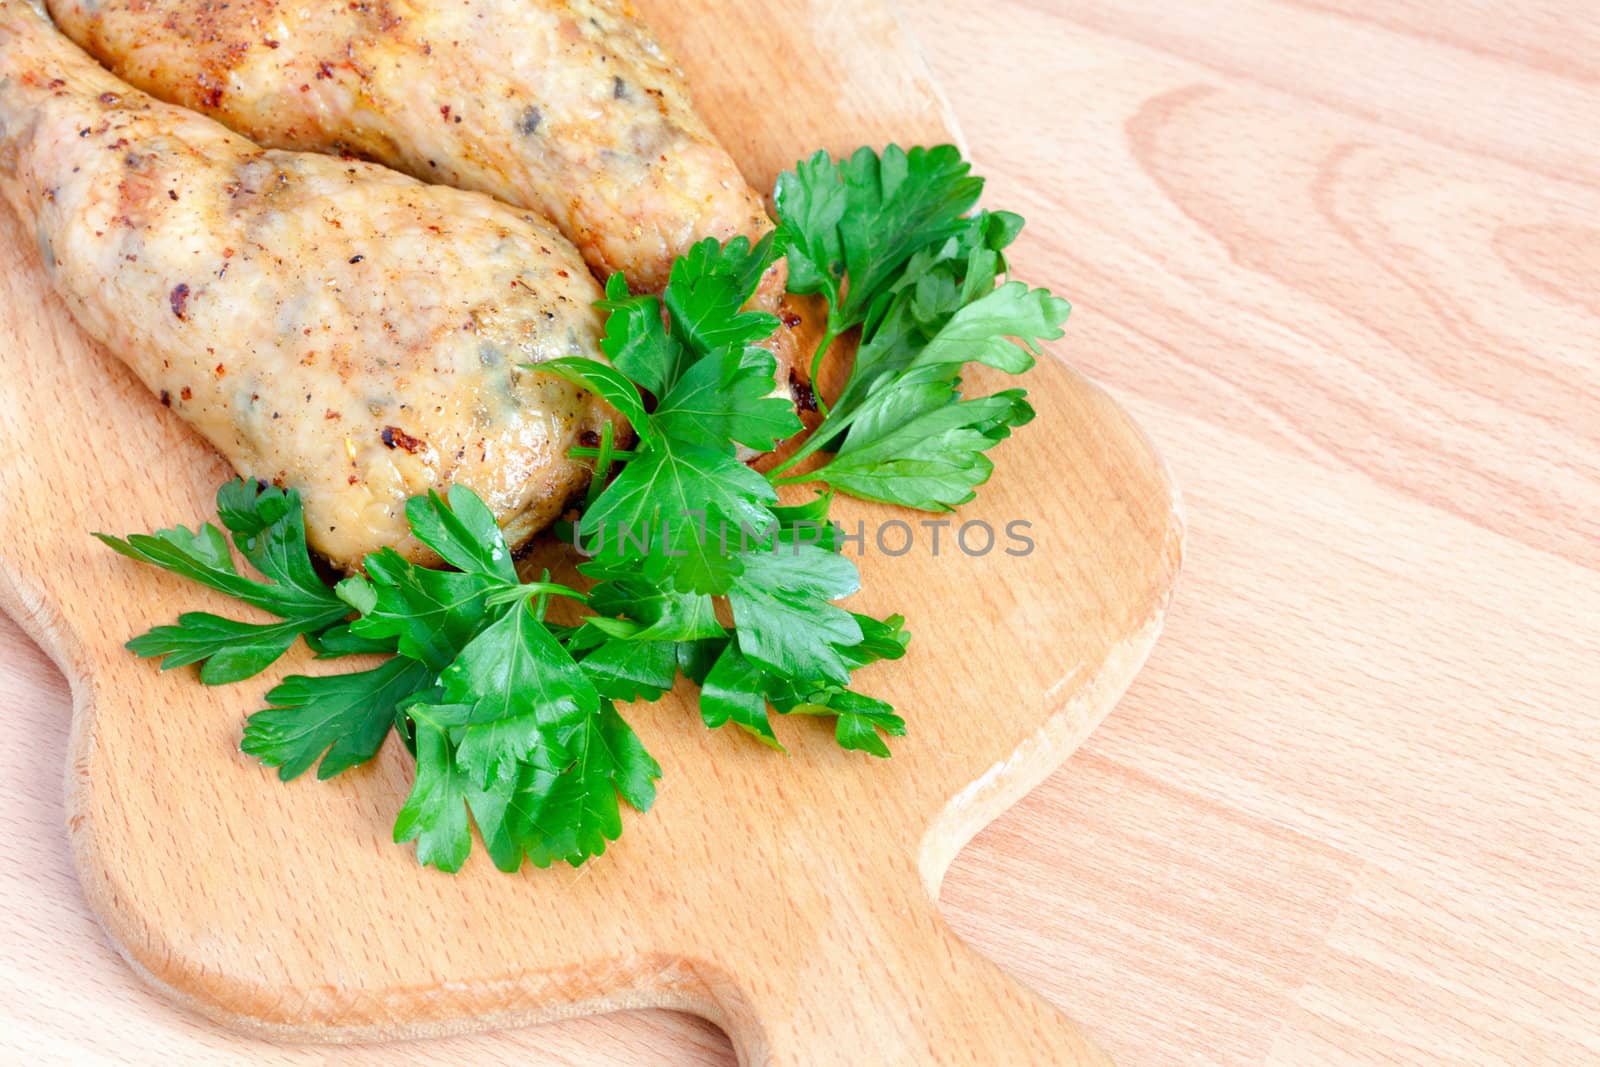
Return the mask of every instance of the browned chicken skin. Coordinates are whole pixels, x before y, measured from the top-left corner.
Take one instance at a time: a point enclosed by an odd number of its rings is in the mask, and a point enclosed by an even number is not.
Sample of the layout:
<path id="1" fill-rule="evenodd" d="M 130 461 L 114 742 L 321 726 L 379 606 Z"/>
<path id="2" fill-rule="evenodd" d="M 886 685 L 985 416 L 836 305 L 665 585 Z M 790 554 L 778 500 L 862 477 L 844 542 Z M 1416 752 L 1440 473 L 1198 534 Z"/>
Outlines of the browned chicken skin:
<path id="1" fill-rule="evenodd" d="M 703 236 L 759 238 L 772 228 L 762 203 L 693 109 L 682 76 L 628 4 L 614 0 L 376 0 L 286 3 L 281 0 L 48 0 L 50 11 L 64 31 L 119 75 L 158 97 L 200 110 L 265 146 L 361 155 L 429 181 L 485 192 L 545 214 L 576 245 L 599 277 L 621 270 L 635 289 L 662 289 L 673 259 Z M 764 280 L 754 306 L 777 314 L 785 285 L 781 261 Z M 774 345 L 783 379 L 792 360 L 782 341 Z"/>
<path id="2" fill-rule="evenodd" d="M 0 0 L 0 191 L 35 234 L 52 282 L 77 320 L 244 473 L 300 490 L 311 545 L 344 568 L 385 544 L 421 556 L 404 523 L 403 504 L 412 495 L 460 482 L 484 496 L 515 545 L 549 522 L 589 473 L 567 453 L 613 416 L 597 399 L 565 382 L 521 365 L 563 355 L 597 355 L 601 323 L 593 304 L 601 293 L 577 253 L 544 219 L 477 193 L 426 185 L 373 164 L 314 154 L 264 150 L 194 112 L 158 103 L 108 74 L 21 0 Z"/>

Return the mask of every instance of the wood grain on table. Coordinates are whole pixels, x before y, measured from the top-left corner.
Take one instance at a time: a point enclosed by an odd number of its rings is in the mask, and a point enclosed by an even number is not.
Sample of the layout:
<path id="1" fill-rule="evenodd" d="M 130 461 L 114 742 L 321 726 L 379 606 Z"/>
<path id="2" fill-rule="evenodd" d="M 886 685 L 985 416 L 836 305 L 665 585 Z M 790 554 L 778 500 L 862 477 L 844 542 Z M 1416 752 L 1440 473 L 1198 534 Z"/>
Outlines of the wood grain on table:
<path id="1" fill-rule="evenodd" d="M 989 202 L 1029 217 L 1015 270 L 1070 295 L 1078 307 L 1062 353 L 1112 388 L 1157 440 L 1184 491 L 1190 535 L 1186 574 L 1160 646 L 1122 704 L 1073 761 L 968 846 L 944 883 L 944 909 L 961 934 L 1082 1021 L 1122 1063 L 1589 1063 L 1600 1053 L 1600 313 L 1600 8 L 1570 0 L 1504 6 L 1459 2 L 1054 0 L 958 5 L 915 0 L 904 7 L 990 181 Z M 394 1048 L 298 1049 L 250 1043 L 188 1018 L 146 991 L 108 947 L 84 909 L 68 858 L 60 789 L 70 702 L 59 676 L 10 622 L 0 620 L 0 701 L 10 729 L 0 752 L 0 1060 L 394 1062 Z M 446 1062 L 731 1063 L 724 1037 L 690 1017 L 648 1012 L 420 1044 L 406 1053 Z"/>

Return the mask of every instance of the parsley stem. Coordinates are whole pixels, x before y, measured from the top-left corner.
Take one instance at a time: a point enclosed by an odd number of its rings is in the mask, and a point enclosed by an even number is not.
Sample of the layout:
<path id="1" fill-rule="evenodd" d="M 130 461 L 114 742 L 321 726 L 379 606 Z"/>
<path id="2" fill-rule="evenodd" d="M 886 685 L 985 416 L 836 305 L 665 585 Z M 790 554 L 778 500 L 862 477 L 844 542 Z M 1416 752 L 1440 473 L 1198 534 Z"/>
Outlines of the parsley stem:
<path id="1" fill-rule="evenodd" d="M 539 583 L 529 583 L 541 587 L 534 600 L 533 611 L 535 618 L 542 624 L 545 620 L 549 599 L 549 592 L 547 588 L 550 584 L 548 580 L 551 574 L 547 568 L 542 570 Z"/>
<path id="2" fill-rule="evenodd" d="M 637 457 L 636 451 L 619 449 L 604 450 L 597 448 L 583 447 L 579 446 L 569 449 L 569 455 L 575 458 L 599 458 L 603 455 L 615 460 L 630 460 Z"/>
<path id="3" fill-rule="evenodd" d="M 527 582 L 497 590 L 489 594 L 485 602 L 489 606 L 497 606 L 537 596 L 542 599 L 552 595 L 567 597 L 587 603 L 587 594 L 562 584 L 541 580 Z"/>
<path id="4" fill-rule="evenodd" d="M 820 388 L 819 377 L 821 366 L 824 358 L 841 331 L 836 325 L 834 316 L 830 313 L 826 330 L 812 357 L 810 364 L 810 381 L 818 409 L 824 418 L 828 416 L 829 408 Z"/>
<path id="5" fill-rule="evenodd" d="M 600 445 L 597 450 L 595 468 L 585 497 L 585 511 L 593 507 L 600 494 L 604 490 L 606 481 L 615 453 L 613 448 L 614 440 L 614 426 L 609 420 L 602 425 Z"/>
<path id="6" fill-rule="evenodd" d="M 824 443 L 835 438 L 854 421 L 861 408 L 857 407 L 838 418 L 825 418 L 815 431 L 785 460 L 767 472 L 768 479 L 774 484 L 791 484 L 794 480 L 809 480 L 809 475 L 799 479 L 793 478 L 779 480 L 779 477 L 820 449 Z"/>

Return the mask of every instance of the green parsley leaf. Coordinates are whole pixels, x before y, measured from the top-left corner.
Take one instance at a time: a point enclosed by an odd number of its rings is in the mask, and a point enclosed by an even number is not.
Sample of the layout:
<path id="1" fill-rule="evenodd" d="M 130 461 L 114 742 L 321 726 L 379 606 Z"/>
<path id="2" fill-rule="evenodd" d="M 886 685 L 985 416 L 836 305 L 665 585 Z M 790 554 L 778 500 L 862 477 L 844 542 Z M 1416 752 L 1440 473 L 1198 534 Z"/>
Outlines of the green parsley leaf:
<path id="1" fill-rule="evenodd" d="M 779 177 L 774 197 L 780 220 L 778 243 L 790 259 L 790 291 L 824 293 L 828 299 L 830 336 L 862 323 L 880 292 L 898 276 L 913 253 L 950 235 L 965 226 L 963 215 L 975 205 L 983 187 L 982 179 L 970 175 L 970 166 L 952 145 L 904 150 L 891 144 L 880 155 L 865 147 L 840 162 L 820 152 Z"/>
<path id="2" fill-rule="evenodd" d="M 243 680 L 261 672 L 282 656 L 302 633 L 305 626 L 304 620 L 291 619 L 273 623 L 245 623 L 202 612 L 191 612 L 180 615 L 177 625 L 159 626 L 127 642 L 125 647 L 144 658 L 163 657 L 161 670 L 201 663 L 200 678 L 205 685 L 221 685 Z"/>
<path id="3" fill-rule="evenodd" d="M 1058 338 L 1071 306 L 1046 291 L 1011 282 L 989 291 L 946 317 L 936 333 L 916 345 L 900 311 L 891 312 L 884 321 L 899 330 L 864 344 L 856 365 L 867 387 L 848 386 L 813 440 L 833 439 L 834 459 L 807 476 L 854 496 L 932 511 L 946 511 L 969 501 L 994 468 L 984 453 L 1034 416 L 1022 390 L 1004 390 L 988 397 L 963 398 L 957 388 L 964 364 L 977 361 L 1014 374 L 1032 367 L 1037 341 Z M 898 299 L 915 300 L 914 292 L 907 290 Z"/>
<path id="4" fill-rule="evenodd" d="M 897 392 L 874 395 L 861 409 L 863 416 L 847 436 L 834 459 L 811 475 L 852 496 L 930 511 L 948 511 L 975 498 L 975 487 L 989 480 L 994 464 L 984 453 L 1034 416 L 1022 390 L 1007 390 L 988 396 L 963 401 L 948 382 L 930 382 L 904 386 Z"/>
<path id="5" fill-rule="evenodd" d="M 625 562 L 609 567 L 595 560 L 582 566 L 582 574 L 604 579 L 590 591 L 589 602 L 596 614 L 587 623 L 613 637 L 633 641 L 662 641 L 683 642 L 724 636 L 725 630 L 717 618 L 712 596 L 665 589 L 642 579 L 636 568 Z"/>
<path id="6" fill-rule="evenodd" d="M 1015 375 L 1032 367 L 1038 341 L 1058 338 L 1071 306 L 1045 291 L 1010 281 L 960 308 L 924 344 L 897 361 L 903 365 L 895 374 L 880 375 L 870 391 L 844 395 L 829 416 L 845 434 L 832 461 L 810 475 L 852 495 L 933 511 L 949 510 L 970 500 L 994 468 L 984 453 L 1034 416 L 1022 390 L 1008 390 L 983 398 L 962 399 L 956 381 L 966 362 L 980 362 Z M 888 358 L 873 351 L 876 339 L 864 351 L 866 372 L 881 371 Z"/>
<path id="7" fill-rule="evenodd" d="M 774 706 L 786 714 L 799 714 L 818 717 L 836 716 L 835 737 L 841 748 L 866 752 L 881 758 L 890 758 L 891 752 L 880 734 L 903 736 L 905 732 L 905 721 L 884 701 L 837 686 L 828 685 L 810 689 L 804 696 L 796 696 L 798 689 L 780 690 L 772 695 Z"/>
<path id="8" fill-rule="evenodd" d="M 674 641 L 626 639 L 608 636 L 578 662 L 602 697 L 619 701 L 658 700 L 675 684 L 678 661 L 678 643 Z"/>
<path id="9" fill-rule="evenodd" d="M 416 774 L 411 792 L 396 817 L 392 838 L 397 844 L 416 840 L 418 862 L 448 872 L 458 871 L 470 853 L 471 839 L 467 810 L 470 778 L 457 764 L 446 728 L 414 713 L 416 751 Z"/>
<path id="10" fill-rule="evenodd" d="M 839 226 L 849 205 L 849 193 L 842 181 L 839 167 L 827 152 L 819 151 L 812 156 L 797 162 L 793 171 L 780 174 L 774 192 L 774 202 L 780 218 L 777 245 L 788 261 L 788 290 L 797 293 L 824 293 L 831 307 L 839 307 L 844 267 L 844 257 Z"/>
<path id="11" fill-rule="evenodd" d="M 464 572 L 480 575 L 507 584 L 515 584 L 519 580 L 511 554 L 492 512 L 477 495 L 465 486 L 457 485 L 449 489 L 448 504 L 434 491 L 407 501 L 406 513 L 412 532 L 421 543 L 432 549 L 449 564 Z"/>
<path id="12" fill-rule="evenodd" d="M 391 654 L 397 652 L 397 641 L 392 638 L 372 638 L 360 636 L 354 633 L 350 623 L 340 623 L 315 634 L 306 634 L 307 642 L 319 659 L 335 658 L 352 655 Z"/>
<path id="13" fill-rule="evenodd" d="M 807 707 L 821 707 L 837 715 L 836 726 L 836 740 L 843 749 L 863 751 L 882 758 L 889 758 L 892 754 L 879 732 L 892 736 L 904 736 L 906 723 L 886 702 L 849 691 L 840 691 L 832 695 L 832 703 Z"/>
<path id="14" fill-rule="evenodd" d="M 534 865 L 543 867 L 559 859 L 575 865 L 604 852 L 607 843 L 620 836 L 622 825 L 617 801 L 619 790 L 638 810 L 647 810 L 655 798 L 654 780 L 660 776 L 660 766 L 646 752 L 631 729 L 608 701 L 601 715 L 586 719 L 562 740 L 574 757 L 572 764 L 557 777 L 540 805 L 534 824 L 539 836 L 528 840 L 527 854 Z"/>
<path id="15" fill-rule="evenodd" d="M 724 245 L 710 237 L 702 239 L 674 262 L 663 297 L 670 319 L 672 333 L 685 348 L 704 356 L 728 347 L 740 349 L 773 333 L 779 325 L 777 318 L 766 312 L 742 310 L 756 289 L 763 273 L 774 259 L 774 235 L 770 233 L 753 246 L 747 236 L 737 236 Z"/>
<path id="16" fill-rule="evenodd" d="M 500 582 L 478 573 L 438 571 L 413 564 L 389 548 L 369 556 L 365 562 L 367 578 L 353 577 L 340 584 L 340 592 L 362 615 L 350 625 L 354 636 L 376 641 L 393 640 L 400 654 L 427 664 L 436 671 L 443 671 L 486 622 L 498 615 L 486 605 L 490 593 L 503 587 Z"/>
<path id="17" fill-rule="evenodd" d="M 715 729 L 731 721 L 767 746 L 783 751 L 783 747 L 776 737 L 769 718 L 764 673 L 741 653 L 736 643 L 728 642 L 703 680 L 700 701 L 701 716 L 707 727 Z"/>
<path id="18" fill-rule="evenodd" d="M 977 399 L 962 397 L 958 382 L 963 365 L 977 361 L 1017 375 L 1032 366 L 1038 341 L 1058 338 L 1070 307 L 1064 301 L 1015 281 L 995 287 L 1006 268 L 1005 251 L 1022 229 L 1022 218 L 1006 212 L 970 212 L 983 186 L 951 146 L 903 151 L 891 145 L 879 156 L 865 149 L 840 162 L 819 153 L 780 177 L 775 197 L 780 217 L 779 245 L 789 255 L 791 291 L 823 293 L 829 303 L 829 323 L 816 363 L 839 332 L 860 325 L 861 338 L 848 380 L 812 437 L 769 473 L 777 478 L 819 450 L 833 451 L 837 458 L 809 475 L 790 475 L 782 483 L 817 479 L 852 495 L 937 512 L 968 502 L 994 469 L 984 453 L 1034 415 L 1019 389 Z"/>
<path id="19" fill-rule="evenodd" d="M 778 441 L 797 433 L 804 427 L 791 401 L 774 393 L 776 361 L 771 352 L 751 345 L 742 349 L 731 347 L 708 356 L 693 364 L 659 404 L 650 423 L 663 434 L 692 445 L 732 453 L 735 442 L 759 451 L 770 451 Z"/>
<path id="20" fill-rule="evenodd" d="M 1038 354 L 1037 341 L 1061 338 L 1064 324 L 1070 312 L 1070 304 L 1042 289 L 1030 289 L 1021 281 L 1012 281 L 993 289 L 956 312 L 911 361 L 908 370 L 923 368 L 958 368 L 969 362 L 980 362 L 1012 374 L 1019 374 L 1034 366 L 1034 356 Z"/>
<path id="21" fill-rule="evenodd" d="M 738 556 L 721 551 L 722 534 L 735 537 L 741 529 L 764 530 L 774 523 L 770 508 L 777 496 L 767 479 L 734 459 L 731 454 L 663 436 L 652 448 L 632 458 L 579 524 L 585 548 L 604 563 L 642 556 L 643 575 L 680 592 L 724 593 L 742 565 Z"/>
<path id="22" fill-rule="evenodd" d="M 665 395 L 691 361 L 691 353 L 666 328 L 660 298 L 650 294 L 630 295 L 624 277 L 620 273 L 611 275 L 606 286 L 606 298 L 595 306 L 607 313 L 606 332 L 600 346 L 613 367 L 643 388 L 658 396 Z"/>
<path id="23" fill-rule="evenodd" d="M 311 563 L 305 535 L 303 513 L 298 494 L 264 483 L 237 479 L 223 484 L 217 495 L 219 518 L 232 534 L 236 546 L 253 566 L 280 587 L 280 595 L 287 595 L 291 589 L 307 604 L 328 605 L 328 588 Z"/>
<path id="24" fill-rule="evenodd" d="M 683 675 L 697 686 L 701 687 L 722 650 L 728 645 L 729 640 L 725 636 L 701 638 L 696 640 L 677 642 L 678 668 Z"/>
<path id="25" fill-rule="evenodd" d="M 852 613 L 862 632 L 862 641 L 844 651 L 853 671 L 881 660 L 896 660 L 905 656 L 911 635 L 905 629 L 906 619 L 897 613 L 881 620 L 858 613 Z"/>
<path id="26" fill-rule="evenodd" d="M 263 582 L 239 575 L 221 530 L 207 523 L 194 531 L 181 527 L 121 539 L 103 534 L 94 535 L 118 553 L 187 578 L 280 617 L 281 623 L 243 623 L 206 613 L 185 613 L 176 625 L 159 627 L 127 643 L 130 650 L 143 657 L 165 656 L 164 667 L 202 663 L 201 678 L 207 685 L 238 681 L 260 672 L 281 656 L 300 634 L 313 634 L 339 622 L 350 610 L 318 577 L 310 561 L 298 494 L 236 479 L 221 486 L 217 499 L 219 514 L 233 532 L 236 545 L 268 580 Z"/>
<path id="27" fill-rule="evenodd" d="M 854 563 L 841 555 L 797 541 L 790 530 L 777 536 L 773 547 L 743 553 L 743 573 L 728 592 L 738 648 L 748 659 L 768 671 L 785 676 L 825 679 L 847 685 L 851 673 L 839 646 L 853 646 L 862 640 L 861 628 L 852 614 L 830 602 L 856 592 L 860 578 Z"/>
<path id="28" fill-rule="evenodd" d="M 318 763 L 318 778 L 326 779 L 374 758 L 393 725 L 398 705 L 433 684 L 433 673 L 423 664 L 398 656 L 371 670 L 315 677 L 291 676 L 268 692 L 266 700 L 270 707 L 249 717 L 240 750 L 279 770 L 279 777 L 287 782 Z"/>
<path id="29" fill-rule="evenodd" d="M 824 680 L 809 680 L 768 672 L 742 655 L 734 642 L 727 642 L 702 678 L 701 713 L 707 727 L 716 728 L 731 720 L 769 746 L 783 750 L 772 731 L 767 705 L 782 713 L 840 717 L 834 733 L 841 746 L 887 757 L 888 751 L 878 732 L 900 737 L 904 732 L 904 723 L 887 703 Z M 837 649 L 851 672 L 881 659 L 897 659 L 904 655 L 909 638 L 900 615 L 881 620 L 853 613 L 863 637 L 856 645 Z"/>
<path id="30" fill-rule="evenodd" d="M 605 851 L 606 844 L 620 836 L 622 826 L 617 794 L 638 810 L 649 810 L 661 769 L 609 701 L 603 701 L 598 714 L 585 719 L 565 733 L 561 742 L 571 761 L 558 764 L 543 758 L 520 765 L 516 779 L 509 788 L 472 798 L 472 809 L 492 858 L 501 869 L 514 870 L 524 858 L 541 868 L 561 860 L 576 866 Z"/>
<path id="31" fill-rule="evenodd" d="M 456 762 L 477 786 L 485 788 L 512 772 L 514 764 L 526 761 L 540 745 L 560 747 L 560 731 L 599 711 L 600 697 L 591 681 L 527 606 L 519 606 L 479 632 L 439 676 L 445 702 L 461 710 L 459 717 L 447 718 L 435 710 L 437 720 L 460 728 Z"/>
<path id="32" fill-rule="evenodd" d="M 563 357 L 525 366 L 531 369 L 555 375 L 593 392 L 617 410 L 647 445 L 653 430 L 637 387 L 617 369 L 595 360 L 583 357 Z"/>
<path id="33" fill-rule="evenodd" d="M 271 581 L 264 582 L 242 577 L 236 570 L 221 531 L 208 523 L 193 531 L 181 526 L 147 535 L 134 534 L 124 540 L 104 534 L 94 535 L 123 556 L 152 564 L 287 619 L 315 616 L 337 608 L 343 614 L 342 606 L 315 574 L 306 548 L 302 513 L 297 495 L 272 489 L 260 496 L 264 514 L 250 515 L 234 509 L 241 505 L 239 490 L 255 484 L 236 481 L 224 484 L 218 495 L 219 508 L 229 511 L 229 520 L 239 527 L 238 545 Z"/>
<path id="34" fill-rule="evenodd" d="M 991 292 L 1006 266 L 1002 250 L 1014 240 L 1022 224 L 1020 217 L 1001 212 L 981 212 L 971 217 L 963 230 L 939 244 L 917 251 L 907 263 L 904 274 L 883 292 L 866 321 L 848 382 L 834 403 L 833 410 L 846 410 L 888 378 L 904 369 L 919 352 L 964 307 Z"/>
<path id="35" fill-rule="evenodd" d="M 652 808 L 656 795 L 656 783 L 663 773 L 660 765 L 646 750 L 634 730 L 620 715 L 611 701 L 602 701 L 600 716 L 591 722 L 597 745 L 594 754 L 599 755 L 602 746 L 604 758 L 609 765 L 607 773 L 618 794 L 632 807 L 642 813 Z M 569 748 L 574 747 L 572 740 L 567 740 Z"/>

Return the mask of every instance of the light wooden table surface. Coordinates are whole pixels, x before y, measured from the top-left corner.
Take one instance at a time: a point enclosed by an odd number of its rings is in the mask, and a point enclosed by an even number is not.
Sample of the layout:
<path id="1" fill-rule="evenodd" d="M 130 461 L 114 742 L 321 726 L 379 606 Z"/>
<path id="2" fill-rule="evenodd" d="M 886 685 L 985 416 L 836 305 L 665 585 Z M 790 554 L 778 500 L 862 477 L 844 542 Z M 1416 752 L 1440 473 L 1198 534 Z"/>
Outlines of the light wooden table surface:
<path id="1" fill-rule="evenodd" d="M 1576 0 L 1500 4 L 1414 0 L 1005 0 L 981 5 L 912 0 L 905 6 L 991 183 L 989 202 L 1028 215 L 1017 272 L 1070 295 L 1078 306 L 1063 352 L 1118 393 L 1161 446 L 1185 495 L 1190 534 L 1187 571 L 1161 645 L 1127 697 L 1082 753 L 966 849 L 945 884 L 944 906 L 961 933 L 1075 1015 L 1125 1064 L 1584 1063 L 1600 1061 L 1600 115 L 1600 6 Z M 9 621 L 0 620 L 0 822 L 0 1061 L 395 1062 L 396 1049 L 291 1049 L 239 1040 L 185 1016 L 145 991 L 109 949 L 83 905 L 68 858 L 61 800 L 69 699 L 59 675 Z M 412 1046 L 406 1054 L 440 1060 L 573 1064 L 731 1063 L 725 1038 L 694 1018 L 650 1012 Z"/>

